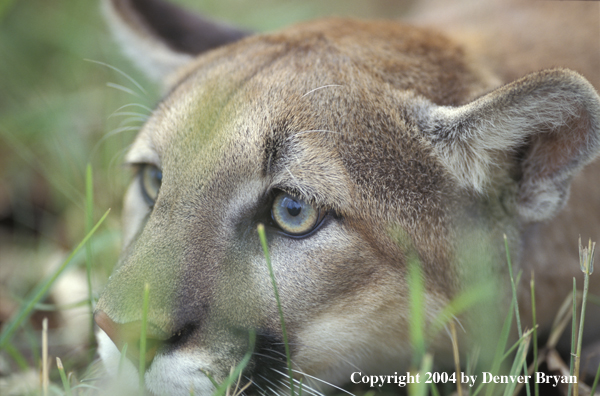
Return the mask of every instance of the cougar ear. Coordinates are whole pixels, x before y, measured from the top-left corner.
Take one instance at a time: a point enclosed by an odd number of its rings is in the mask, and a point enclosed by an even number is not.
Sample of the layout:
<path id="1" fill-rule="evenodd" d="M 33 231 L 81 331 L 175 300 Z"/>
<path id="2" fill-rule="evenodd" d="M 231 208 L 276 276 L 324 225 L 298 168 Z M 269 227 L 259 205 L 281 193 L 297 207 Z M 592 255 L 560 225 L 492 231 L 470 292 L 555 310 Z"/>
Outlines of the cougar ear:
<path id="1" fill-rule="evenodd" d="M 421 114 L 426 114 L 421 127 L 432 143 L 440 159 L 461 186 L 484 193 L 493 179 L 493 174 L 499 166 L 510 168 L 514 179 L 518 180 L 517 211 L 524 222 L 540 221 L 550 218 L 562 208 L 567 199 L 572 178 L 583 166 L 593 160 L 600 148 L 600 97 L 590 83 L 580 75 L 570 70 L 556 69 L 533 73 L 498 89 L 466 105 L 458 107 L 438 107 L 432 106 Z"/>
<path id="2" fill-rule="evenodd" d="M 214 22 L 200 16 L 189 13 L 182 9 L 161 0 L 103 0 L 103 6 L 110 28 L 128 55 L 142 71 L 155 80 L 161 80 L 176 69 L 186 64 L 195 56 L 203 52 L 239 40 L 251 33 L 223 24 Z"/>

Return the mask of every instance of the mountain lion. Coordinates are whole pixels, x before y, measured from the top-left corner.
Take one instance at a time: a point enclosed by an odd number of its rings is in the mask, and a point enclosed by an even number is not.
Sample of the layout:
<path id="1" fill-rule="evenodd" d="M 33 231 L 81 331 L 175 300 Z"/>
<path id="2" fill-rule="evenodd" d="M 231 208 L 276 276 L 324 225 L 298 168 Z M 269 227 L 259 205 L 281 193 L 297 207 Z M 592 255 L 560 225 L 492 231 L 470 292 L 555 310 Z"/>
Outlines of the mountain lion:
<path id="1" fill-rule="evenodd" d="M 443 327 L 457 322 L 459 346 L 475 344 L 502 326 L 483 314 L 490 310 L 502 321 L 511 301 L 504 234 L 515 269 L 524 271 L 518 291 L 523 324 L 531 328 L 529 278 L 535 273 L 538 329 L 547 331 L 557 310 L 572 286 L 571 277 L 583 278 L 578 263 L 577 239 L 600 241 L 600 163 L 590 165 L 600 148 L 600 52 L 600 6 L 599 2 L 425 1 L 414 5 L 409 22 L 330 19 L 307 22 L 274 33 L 254 34 L 196 16 L 161 0 L 106 0 L 104 5 L 112 29 L 134 62 L 165 87 L 165 94 L 138 135 L 125 160 L 138 171 L 125 197 L 123 254 L 96 307 L 100 355 L 109 371 L 118 370 L 120 351 L 126 343 L 131 361 L 123 369 L 136 385 L 141 362 L 146 390 L 154 395 L 209 395 L 245 357 L 250 357 L 238 383 L 250 394 L 286 393 L 289 372 L 312 393 L 307 381 L 318 378 L 339 385 L 350 381 L 352 373 L 381 374 L 400 372 L 415 362 L 417 329 L 428 329 L 423 343 L 441 365 L 450 356 L 451 342 Z M 148 290 L 146 358 L 138 362 L 145 286 Z M 452 301 L 470 291 L 485 305 L 471 303 L 466 311 L 448 309 Z M 256 227 L 263 223 L 277 289 L 273 285 Z M 587 341 L 599 339 L 600 315 L 589 313 Z M 285 328 L 292 371 L 288 371 L 282 324 Z M 600 292 L 600 277 L 593 278 L 591 291 Z"/>

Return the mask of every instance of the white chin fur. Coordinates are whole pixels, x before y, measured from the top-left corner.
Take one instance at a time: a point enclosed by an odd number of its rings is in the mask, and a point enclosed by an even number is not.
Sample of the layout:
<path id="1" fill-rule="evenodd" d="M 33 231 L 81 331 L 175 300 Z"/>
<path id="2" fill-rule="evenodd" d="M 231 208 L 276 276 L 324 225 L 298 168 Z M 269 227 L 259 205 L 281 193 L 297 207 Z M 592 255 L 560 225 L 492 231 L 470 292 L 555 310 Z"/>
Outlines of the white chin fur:
<path id="1" fill-rule="evenodd" d="M 193 353 L 185 353 L 176 351 L 166 355 L 158 354 L 145 374 L 145 383 L 147 391 L 152 395 L 188 396 L 192 393 L 198 396 L 210 396 L 215 389 L 210 380 L 200 370 L 208 370 L 207 358 L 201 352 Z M 98 330 L 97 334 L 98 346 L 98 351 L 106 370 L 111 377 L 109 388 L 117 391 L 117 395 L 129 395 L 138 393 L 139 386 L 138 371 L 130 360 L 124 359 L 120 374 L 119 371 L 120 352 L 104 331 Z"/>
<path id="2" fill-rule="evenodd" d="M 110 377 L 109 388 L 119 390 L 117 394 L 137 394 L 139 388 L 138 371 L 130 360 L 124 359 L 119 373 L 119 364 L 121 355 L 116 346 L 103 330 L 98 329 L 96 336 L 98 343 L 98 352 L 105 368 Z"/>

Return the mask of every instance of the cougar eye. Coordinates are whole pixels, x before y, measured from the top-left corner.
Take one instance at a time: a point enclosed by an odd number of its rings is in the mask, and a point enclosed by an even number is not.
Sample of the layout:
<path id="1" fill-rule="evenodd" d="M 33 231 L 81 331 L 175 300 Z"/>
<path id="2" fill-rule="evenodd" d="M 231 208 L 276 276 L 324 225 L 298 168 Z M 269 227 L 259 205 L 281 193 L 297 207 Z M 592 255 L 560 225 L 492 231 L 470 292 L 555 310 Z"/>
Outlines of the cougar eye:
<path id="1" fill-rule="evenodd" d="M 141 188 L 144 196 L 150 205 L 153 205 L 156 200 L 161 186 L 162 178 L 162 171 L 157 167 L 153 165 L 149 164 L 144 164 L 140 170 L 140 174 Z"/>
<path id="2" fill-rule="evenodd" d="M 318 225 L 318 221 L 321 217 L 320 210 L 298 198 L 292 196 L 286 193 L 281 192 L 275 198 L 271 211 L 273 219 L 282 230 L 289 234 L 297 236 L 306 234 L 313 230 Z"/>

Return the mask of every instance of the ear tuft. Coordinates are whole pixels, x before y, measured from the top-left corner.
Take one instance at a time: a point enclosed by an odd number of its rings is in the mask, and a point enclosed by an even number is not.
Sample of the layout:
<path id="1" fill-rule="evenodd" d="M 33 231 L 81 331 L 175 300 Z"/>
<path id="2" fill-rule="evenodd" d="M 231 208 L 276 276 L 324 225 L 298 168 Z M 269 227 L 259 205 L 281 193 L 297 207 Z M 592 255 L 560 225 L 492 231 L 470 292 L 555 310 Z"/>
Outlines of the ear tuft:
<path id="1" fill-rule="evenodd" d="M 162 80 L 167 75 L 191 61 L 198 54 L 239 40 L 249 35 L 249 32 L 220 23 L 213 22 L 201 16 L 190 13 L 169 3 L 159 0 L 103 0 L 103 6 L 105 15 L 111 30 L 114 34 L 126 53 L 138 67 L 154 80 Z"/>
<path id="2" fill-rule="evenodd" d="M 570 183 L 574 175 L 586 164 L 592 161 L 600 150 L 600 98 L 590 83 L 577 73 L 562 69 L 554 69 L 531 74 L 496 90 L 466 105 L 454 108 L 430 106 L 420 126 L 432 143 L 440 160 L 455 178 L 460 186 L 482 193 L 486 191 L 493 178 L 494 168 L 507 167 L 518 176 L 519 190 L 517 200 L 517 210 L 524 222 L 539 221 L 550 218 L 562 208 L 568 197 Z"/>

